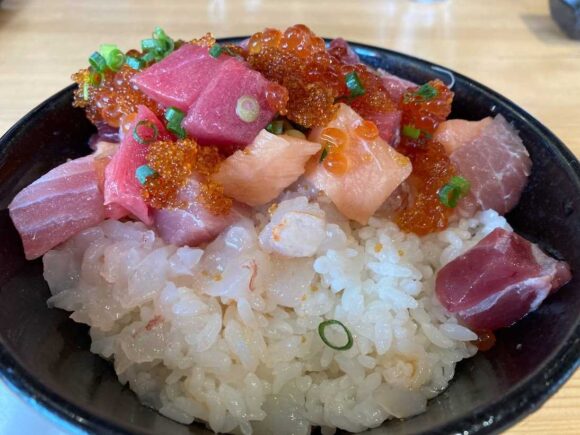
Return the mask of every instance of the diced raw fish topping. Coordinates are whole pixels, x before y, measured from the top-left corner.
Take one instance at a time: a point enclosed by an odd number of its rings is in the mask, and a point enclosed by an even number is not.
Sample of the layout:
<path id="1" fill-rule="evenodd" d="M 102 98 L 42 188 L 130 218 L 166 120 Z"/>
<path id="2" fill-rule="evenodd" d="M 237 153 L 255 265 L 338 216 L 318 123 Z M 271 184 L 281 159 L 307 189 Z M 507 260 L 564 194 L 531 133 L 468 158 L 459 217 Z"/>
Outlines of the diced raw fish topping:
<path id="1" fill-rule="evenodd" d="M 148 148 L 148 144 L 143 141 L 139 142 L 133 134 L 125 134 L 118 150 L 106 168 L 105 172 L 104 197 L 106 205 L 116 204 L 128 210 L 140 220 L 149 225 L 153 222 L 150 210 L 142 196 L 142 187 L 136 176 L 136 170 L 141 166 L 147 164 L 146 157 Z M 130 131 L 134 131 L 139 123 L 151 123 L 157 130 L 157 134 L 150 139 L 163 140 L 169 140 L 170 136 L 155 115 L 146 106 L 139 106 L 135 121 L 131 124 Z M 149 131 L 147 134 L 153 133 Z"/>
<path id="2" fill-rule="evenodd" d="M 189 182 L 180 190 L 178 198 L 183 204 L 183 208 L 165 209 L 155 209 L 153 213 L 154 217 L 155 227 L 165 242 L 180 246 L 185 245 L 195 246 L 213 239 L 227 227 L 241 217 L 243 208 L 238 206 L 233 208 L 226 214 L 216 215 L 210 212 L 198 198 L 201 192 L 201 183 L 195 178 L 190 178 Z"/>
<path id="3" fill-rule="evenodd" d="M 232 200 L 223 195 L 223 188 L 216 184 L 205 180 L 217 170 L 219 164 L 222 159 L 216 147 L 206 146 L 199 146 L 193 139 L 187 138 L 174 141 L 170 140 L 156 141 L 150 144 L 147 151 L 146 159 L 148 166 L 154 171 L 155 176 L 147 178 L 143 187 L 142 196 L 148 204 L 154 208 L 175 208 L 188 207 L 179 198 L 179 192 L 187 183 L 194 173 L 200 175 L 204 180 L 201 184 L 202 195 L 197 198 L 208 210 L 217 215 L 228 213 L 232 204 Z"/>
<path id="4" fill-rule="evenodd" d="M 238 59 L 229 57 L 224 63 L 214 77 L 204 88 L 195 102 L 189 109 L 187 116 L 183 123 L 185 130 L 202 145 L 215 145 L 225 152 L 230 153 L 252 142 L 260 130 L 266 126 L 276 113 L 271 107 L 268 101 L 268 93 L 272 87 L 277 85 L 271 83 L 259 73 L 250 69 Z M 255 117 L 244 119 L 237 113 L 239 98 L 252 99 L 257 104 Z"/>
<path id="5" fill-rule="evenodd" d="M 329 43 L 328 50 L 330 54 L 338 59 L 343 63 L 349 65 L 355 65 L 361 63 L 361 61 L 359 57 L 356 53 L 350 46 L 347 41 L 342 38 L 335 38 Z"/>
<path id="6" fill-rule="evenodd" d="M 550 292 L 555 291 L 571 279 L 570 269 L 567 263 L 553 259 L 545 254 L 536 246 L 515 233 L 503 229 L 497 228 L 484 238 L 477 245 L 442 268 L 436 277 L 436 293 L 443 306 L 451 312 L 456 314 L 470 328 L 478 330 L 493 330 L 509 326 L 537 308 Z"/>
<path id="7" fill-rule="evenodd" d="M 321 143 L 323 147 L 322 154 L 315 156 L 307 165 L 306 178 L 317 188 L 325 192 L 340 211 L 349 218 L 365 225 L 368 220 L 387 198 L 411 172 L 410 160 L 397 152 L 379 137 L 370 139 L 357 135 L 357 128 L 363 123 L 363 119 L 352 109 L 344 104 L 340 104 L 338 113 L 334 120 L 323 129 L 317 128 L 310 133 L 309 140 Z M 339 168 L 333 168 L 334 163 Z M 333 164 L 328 165 L 327 160 Z"/>
<path id="8" fill-rule="evenodd" d="M 304 172 L 305 164 L 309 158 L 320 150 L 320 144 L 286 135 L 274 135 L 263 129 L 250 145 L 243 150 L 239 150 L 222 162 L 213 179 L 223 187 L 225 194 L 239 201 L 252 206 L 264 204 L 274 199 L 287 187 L 299 178 Z"/>
<path id="9" fill-rule="evenodd" d="M 103 206 L 103 195 L 100 189 L 95 163 L 92 155 L 67 162 L 55 168 L 18 193 L 9 206 L 9 212 L 13 222 L 21 237 L 27 259 L 35 259 L 80 231 L 98 224 L 105 218 L 105 210 Z"/>
<path id="10" fill-rule="evenodd" d="M 470 182 L 471 186 L 470 193 L 464 200 L 460 201 L 458 209 L 463 216 L 471 216 L 478 210 L 493 209 L 502 214 L 509 212 L 518 202 L 531 170 L 532 163 L 527 151 L 516 130 L 499 114 L 491 121 L 482 120 L 483 126 L 478 134 L 470 141 L 458 147 L 451 153 L 450 158 L 460 174 Z M 469 139 L 473 132 L 464 133 L 455 133 L 455 138 Z M 457 123 L 454 127 L 460 130 L 466 125 Z M 446 135 L 450 135 L 450 127 Z"/>
<path id="11" fill-rule="evenodd" d="M 187 111 L 229 57 L 224 55 L 216 58 L 210 55 L 207 47 L 186 43 L 161 61 L 147 68 L 135 76 L 132 81 L 139 89 L 151 98 L 166 107 L 173 106 L 182 110 Z"/>
<path id="12" fill-rule="evenodd" d="M 442 144 L 445 148 L 448 155 L 450 155 L 462 146 L 472 142 L 474 140 L 481 135 L 483 129 L 493 122 L 493 118 L 487 117 L 478 121 L 471 121 L 459 119 L 453 119 L 442 122 L 437 128 L 434 135 L 434 140 Z"/>
<path id="13" fill-rule="evenodd" d="M 401 78 L 395 75 L 391 74 L 384 70 L 380 69 L 376 72 L 381 76 L 383 85 L 391 98 L 395 102 L 399 103 L 405 92 L 411 88 L 416 88 L 417 84 L 407 80 Z"/>

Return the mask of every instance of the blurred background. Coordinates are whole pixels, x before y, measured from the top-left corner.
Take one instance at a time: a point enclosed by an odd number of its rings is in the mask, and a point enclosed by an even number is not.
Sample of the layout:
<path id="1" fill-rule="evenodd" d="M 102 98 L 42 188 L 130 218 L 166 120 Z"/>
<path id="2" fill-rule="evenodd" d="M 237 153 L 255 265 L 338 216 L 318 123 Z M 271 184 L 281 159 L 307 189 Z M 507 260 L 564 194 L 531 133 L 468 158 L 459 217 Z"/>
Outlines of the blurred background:
<path id="1" fill-rule="evenodd" d="M 366 0 L 362 1 L 330 0 L 212 0 L 208 1 L 186 0 L 0 0 L 0 135 L 36 105 L 70 83 L 70 74 L 87 65 L 88 56 L 103 43 L 116 43 L 123 50 L 135 47 L 159 24 L 173 38 L 191 39 L 209 31 L 217 37 L 248 35 L 266 27 L 284 28 L 296 23 L 304 23 L 321 36 L 337 37 L 396 50 L 432 61 L 469 76 L 511 99 L 531 113 L 559 136 L 576 155 L 580 154 L 580 41 L 570 38 L 579 35 L 580 11 L 574 15 L 573 5 L 580 8 L 579 0 L 484 0 Z M 580 374 L 577 373 L 543 408 L 510 430 L 509 434 L 578 434 L 580 425 Z M 18 399 L 0 383 L 0 434 L 42 432 L 46 435 L 68 433 Z M 550 13 L 550 3 L 567 32 L 556 23 Z"/>

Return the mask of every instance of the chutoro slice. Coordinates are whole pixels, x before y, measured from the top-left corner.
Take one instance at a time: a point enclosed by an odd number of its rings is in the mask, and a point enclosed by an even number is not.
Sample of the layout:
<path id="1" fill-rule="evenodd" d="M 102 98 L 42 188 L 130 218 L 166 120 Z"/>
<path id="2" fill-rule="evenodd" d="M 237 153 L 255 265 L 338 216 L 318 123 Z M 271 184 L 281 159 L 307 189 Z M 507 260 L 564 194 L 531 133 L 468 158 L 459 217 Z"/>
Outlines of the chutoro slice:
<path id="1" fill-rule="evenodd" d="M 436 295 L 445 308 L 456 315 L 468 326 L 476 330 L 493 330 L 509 326 L 536 309 L 550 293 L 555 291 L 571 279 L 571 273 L 567 263 L 553 259 L 545 254 L 535 245 L 514 233 L 503 229 L 497 228 L 467 252 L 449 263 L 439 271 L 436 280 Z"/>
<path id="2" fill-rule="evenodd" d="M 460 174 L 470 182 L 471 186 L 470 193 L 458 204 L 458 211 L 463 216 L 472 216 L 477 210 L 493 209 L 502 214 L 509 212 L 518 202 L 531 170 L 532 163 L 528 153 L 517 132 L 501 115 L 497 115 L 492 121 L 485 119 L 476 124 L 464 121 L 446 125 L 438 130 L 437 136 L 442 140 L 447 149 L 451 150 L 450 159 L 457 168 Z"/>
<path id="3" fill-rule="evenodd" d="M 154 220 L 156 229 L 165 242 L 180 246 L 184 245 L 195 246 L 212 240 L 216 237 L 227 227 L 242 217 L 243 207 L 236 206 L 226 215 L 212 215 L 197 198 L 200 190 L 200 183 L 196 178 L 191 178 L 187 185 L 180 190 L 179 199 L 187 204 L 185 208 L 167 209 L 154 209 Z"/>
<path id="4" fill-rule="evenodd" d="M 38 257 L 80 231 L 100 223 L 104 218 L 103 194 L 100 190 L 93 156 L 91 155 L 67 162 L 55 168 L 18 193 L 9 206 L 9 213 L 22 239 L 26 258 L 30 260 Z"/>

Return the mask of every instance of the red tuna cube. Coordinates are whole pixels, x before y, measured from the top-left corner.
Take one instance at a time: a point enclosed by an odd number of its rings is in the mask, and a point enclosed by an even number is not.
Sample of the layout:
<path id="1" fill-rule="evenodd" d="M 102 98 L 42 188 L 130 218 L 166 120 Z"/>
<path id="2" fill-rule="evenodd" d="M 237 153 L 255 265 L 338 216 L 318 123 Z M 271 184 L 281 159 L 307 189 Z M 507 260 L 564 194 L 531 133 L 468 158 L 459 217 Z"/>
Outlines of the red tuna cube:
<path id="1" fill-rule="evenodd" d="M 190 44 L 185 44 L 161 61 L 147 68 L 133 78 L 133 83 L 143 92 L 157 102 L 165 106 L 174 106 L 186 112 L 215 75 L 218 69 L 230 58 L 225 54 L 215 58 L 210 55 L 207 47 Z"/>

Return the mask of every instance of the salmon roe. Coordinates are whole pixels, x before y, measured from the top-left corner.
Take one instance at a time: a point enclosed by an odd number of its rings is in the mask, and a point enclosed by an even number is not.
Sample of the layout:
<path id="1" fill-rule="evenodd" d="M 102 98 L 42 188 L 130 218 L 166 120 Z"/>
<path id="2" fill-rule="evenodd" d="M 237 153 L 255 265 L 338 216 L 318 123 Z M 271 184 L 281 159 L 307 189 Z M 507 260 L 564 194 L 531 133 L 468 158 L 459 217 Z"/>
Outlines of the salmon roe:
<path id="1" fill-rule="evenodd" d="M 483 330 L 477 332 L 478 338 L 477 340 L 473 342 L 475 344 L 479 351 L 486 351 L 491 349 L 495 345 L 496 341 L 496 337 L 493 331 L 489 330 Z"/>
<path id="2" fill-rule="evenodd" d="M 199 174 L 203 180 L 205 180 L 216 171 L 222 159 L 216 147 L 198 145 L 195 140 L 187 138 L 174 141 L 166 140 L 153 142 L 149 146 L 146 158 L 148 165 L 156 172 L 156 176 L 148 177 L 142 191 L 142 196 L 148 204 L 155 208 L 180 208 L 186 206 L 178 199 L 178 192 L 186 183 L 193 173 Z M 223 194 L 223 188 L 215 183 L 208 181 L 202 181 L 199 196 L 200 201 L 213 214 L 227 214 L 232 206 L 232 200 Z"/>
<path id="3" fill-rule="evenodd" d="M 246 59 L 251 67 L 260 72 L 268 79 L 277 83 L 287 89 L 287 97 L 286 114 L 289 119 L 305 127 L 324 126 L 331 121 L 337 110 L 336 102 L 342 101 L 350 105 L 362 116 L 397 110 L 396 104 L 391 100 L 383 86 L 381 78 L 370 71 L 363 65 L 347 65 L 327 51 L 323 39 L 317 36 L 305 25 L 295 25 L 282 32 L 276 29 L 267 29 L 251 36 L 246 53 Z M 350 97 L 346 86 L 345 75 L 355 71 L 365 91 L 364 95 L 354 98 Z M 281 98 L 277 106 L 282 106 Z"/>
<path id="4" fill-rule="evenodd" d="M 325 169 L 329 172 L 335 175 L 344 175 L 348 171 L 349 165 L 349 161 L 347 156 L 343 153 L 332 153 L 327 156 L 323 162 Z"/>
<path id="5" fill-rule="evenodd" d="M 379 135 L 379 131 L 375 123 L 371 121 L 365 120 L 354 129 L 355 133 L 360 137 L 367 140 L 372 140 L 376 139 Z"/>
<path id="6" fill-rule="evenodd" d="M 332 127 L 327 127 L 322 130 L 320 136 L 320 141 L 323 146 L 327 148 L 328 153 L 332 154 L 337 153 L 344 150 L 348 143 L 349 138 L 347 134 L 344 130 L 338 128 Z"/>
<path id="7" fill-rule="evenodd" d="M 105 71 L 97 84 L 88 86 L 85 100 L 84 88 L 89 79 L 90 72 L 87 68 L 73 74 L 72 78 L 79 86 L 74 95 L 73 106 L 84 108 L 88 119 L 93 123 L 104 122 L 113 127 L 119 127 L 123 117 L 136 112 L 138 105 L 144 105 L 151 109 L 157 116 L 163 116 L 163 109 L 155 102 L 135 87 L 130 81 L 137 71 L 125 65 L 116 73 L 109 70 Z"/>

